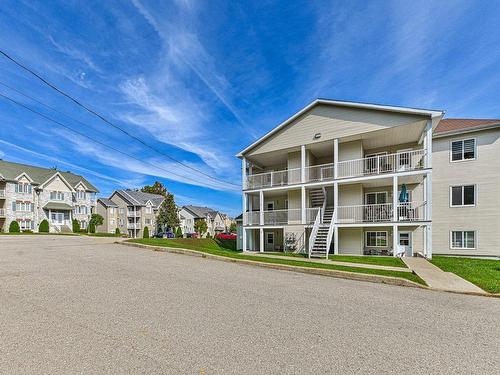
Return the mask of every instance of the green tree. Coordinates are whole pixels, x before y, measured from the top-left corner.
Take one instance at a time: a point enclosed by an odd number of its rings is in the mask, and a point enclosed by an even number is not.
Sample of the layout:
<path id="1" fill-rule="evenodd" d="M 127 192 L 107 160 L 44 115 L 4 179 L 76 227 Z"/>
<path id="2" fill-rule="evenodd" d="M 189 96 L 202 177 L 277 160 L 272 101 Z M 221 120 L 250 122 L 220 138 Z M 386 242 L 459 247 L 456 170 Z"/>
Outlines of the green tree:
<path id="1" fill-rule="evenodd" d="M 118 235 L 122 234 L 120 233 L 120 229 L 117 227 L 115 230 L 115 234 Z"/>
<path id="2" fill-rule="evenodd" d="M 162 196 L 166 197 L 168 193 L 166 187 L 160 182 L 156 181 L 153 185 L 149 186 L 149 185 L 144 186 L 141 190 L 141 191 L 146 193 L 162 195 Z"/>
<path id="3" fill-rule="evenodd" d="M 180 227 L 177 227 L 175 234 L 176 238 L 182 238 L 183 236 L 183 235 L 182 231 Z"/>
<path id="4" fill-rule="evenodd" d="M 104 218 L 99 214 L 95 214 L 95 213 L 91 215 L 91 220 L 90 218 L 89 227 L 91 223 L 92 224 L 94 225 L 94 232 L 90 232 L 92 233 L 95 233 L 95 227 L 102 225 L 103 225 L 104 221 Z"/>
<path id="5" fill-rule="evenodd" d="M 80 224 L 78 220 L 74 219 L 72 221 L 72 231 L 75 233 L 79 233 L 81 228 L 80 229 Z"/>
<path id="6" fill-rule="evenodd" d="M 194 225 L 194 228 L 197 233 L 201 236 L 202 235 L 206 232 L 208 228 L 207 223 L 205 220 L 197 220 Z"/>
<path id="7" fill-rule="evenodd" d="M 143 238 L 149 238 L 149 230 L 147 226 L 145 226 L 143 232 Z"/>
<path id="8" fill-rule="evenodd" d="M 237 226 L 236 222 L 232 222 L 229 229 L 230 232 L 233 233 L 237 231 Z"/>
<path id="9" fill-rule="evenodd" d="M 180 223 L 178 215 L 178 210 L 174 199 L 174 195 L 168 192 L 165 199 L 161 205 L 158 212 L 157 223 L 160 228 L 173 228 L 178 227 Z"/>
<path id="10" fill-rule="evenodd" d="M 46 233 L 50 232 L 49 231 L 49 224 L 47 220 L 45 218 L 39 225 L 39 232 Z"/>
<path id="11" fill-rule="evenodd" d="M 95 233 L 96 231 L 96 226 L 95 222 L 91 220 L 89 224 L 88 231 L 89 229 L 89 233 Z"/>
<path id="12" fill-rule="evenodd" d="M 20 227 L 18 222 L 16 221 L 12 221 L 9 226 L 9 232 L 12 233 L 20 233 Z"/>

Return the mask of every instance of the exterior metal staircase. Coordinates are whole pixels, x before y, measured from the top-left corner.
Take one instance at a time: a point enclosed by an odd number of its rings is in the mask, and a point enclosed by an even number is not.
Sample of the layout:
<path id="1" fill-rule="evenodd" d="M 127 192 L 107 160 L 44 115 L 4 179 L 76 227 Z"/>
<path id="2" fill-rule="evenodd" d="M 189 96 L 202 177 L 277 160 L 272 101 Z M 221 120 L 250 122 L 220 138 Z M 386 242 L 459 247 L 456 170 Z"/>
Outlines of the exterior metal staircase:
<path id="1" fill-rule="evenodd" d="M 310 239 L 310 248 L 309 257 L 327 257 L 331 242 L 331 232 L 333 227 L 333 223 L 332 221 L 334 212 L 333 207 L 326 207 L 322 216 L 323 217 L 317 228 L 316 235 Z M 314 226 L 313 231 L 314 233 Z"/>

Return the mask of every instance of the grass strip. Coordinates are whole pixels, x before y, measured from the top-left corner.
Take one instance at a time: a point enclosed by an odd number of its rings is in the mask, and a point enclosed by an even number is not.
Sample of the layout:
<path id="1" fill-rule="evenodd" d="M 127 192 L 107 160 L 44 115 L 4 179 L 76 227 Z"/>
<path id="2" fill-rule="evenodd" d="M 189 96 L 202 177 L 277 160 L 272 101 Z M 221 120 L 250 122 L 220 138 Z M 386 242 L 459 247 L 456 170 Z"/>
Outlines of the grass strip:
<path id="1" fill-rule="evenodd" d="M 462 257 L 433 256 L 431 262 L 438 267 L 447 272 L 451 272 L 476 285 L 487 292 L 494 293 L 500 293 L 500 260 L 488 259 L 482 259 Z"/>
<path id="2" fill-rule="evenodd" d="M 426 285 L 422 279 L 413 273 L 385 270 L 344 266 L 332 264 L 315 263 L 291 259 L 281 259 L 249 255 L 239 252 L 225 249 L 221 247 L 212 239 L 134 239 L 127 242 L 162 247 L 168 247 L 189 249 L 209 254 L 221 256 L 236 259 L 250 260 L 257 262 L 273 264 L 281 264 L 308 268 L 325 269 L 367 274 L 402 278 L 424 285 Z"/>

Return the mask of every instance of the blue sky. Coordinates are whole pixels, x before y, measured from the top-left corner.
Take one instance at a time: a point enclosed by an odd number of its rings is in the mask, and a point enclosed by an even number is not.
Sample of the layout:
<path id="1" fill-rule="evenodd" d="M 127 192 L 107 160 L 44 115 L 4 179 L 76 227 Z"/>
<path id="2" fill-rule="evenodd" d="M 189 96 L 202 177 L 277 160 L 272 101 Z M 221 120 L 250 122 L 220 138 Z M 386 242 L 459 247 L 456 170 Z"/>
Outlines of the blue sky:
<path id="1" fill-rule="evenodd" d="M 252 1 L 228 2 L 185 0 L 163 1 L 6 1 L 0 6 L 0 47 L 114 122 L 166 153 L 213 176 L 239 184 L 241 163 L 233 155 L 317 97 L 444 109 L 449 117 L 500 118 L 500 2 L 472 1 Z M 99 187 L 103 196 L 118 188 L 134 188 L 160 180 L 174 193 L 178 204 L 207 205 L 235 215 L 241 211 L 239 187 L 218 182 L 178 165 L 113 129 L 46 87 L 0 56 L 0 92 L 13 98 L 107 144 L 155 165 L 162 165 L 160 169 L 127 157 L 72 133 L 0 98 L 0 158 L 68 170 L 84 175 Z M 51 111 L 5 87 L 2 83 L 22 91 L 70 115 L 72 119 Z"/>

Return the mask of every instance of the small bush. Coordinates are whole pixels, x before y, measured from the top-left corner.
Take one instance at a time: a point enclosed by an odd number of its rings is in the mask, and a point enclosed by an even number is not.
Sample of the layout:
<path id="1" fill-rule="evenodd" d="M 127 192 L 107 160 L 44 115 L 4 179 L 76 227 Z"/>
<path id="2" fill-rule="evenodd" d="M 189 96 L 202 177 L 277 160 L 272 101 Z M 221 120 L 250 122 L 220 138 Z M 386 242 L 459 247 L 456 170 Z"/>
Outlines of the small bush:
<path id="1" fill-rule="evenodd" d="M 236 250 L 236 240 L 234 239 L 223 239 L 215 238 L 215 240 L 220 247 L 230 250 Z"/>
<path id="2" fill-rule="evenodd" d="M 84 234 L 88 233 L 88 228 L 86 229 L 81 229 L 80 228 L 79 233 L 86 233 Z"/>
<path id="3" fill-rule="evenodd" d="M 88 227 L 89 233 L 95 233 L 96 231 L 96 226 L 94 221 L 90 221 L 89 228 Z"/>
<path id="4" fill-rule="evenodd" d="M 182 231 L 180 227 L 177 227 L 175 234 L 175 237 L 178 238 L 182 238 L 183 236 Z"/>
<path id="5" fill-rule="evenodd" d="M 50 232 L 49 231 L 49 224 L 47 220 L 45 218 L 39 225 L 39 232 L 46 233 Z"/>
<path id="6" fill-rule="evenodd" d="M 207 233 L 206 236 L 206 238 L 211 238 L 211 237 L 210 233 Z"/>
<path id="7" fill-rule="evenodd" d="M 33 231 L 28 229 L 27 230 L 23 230 L 22 233 L 31 234 L 33 233 Z"/>
<path id="8" fill-rule="evenodd" d="M 120 229 L 117 227 L 115 230 L 115 234 L 118 235 L 122 234 L 120 233 Z"/>
<path id="9" fill-rule="evenodd" d="M 147 226 L 146 226 L 143 231 L 143 238 L 149 238 L 149 230 Z"/>
<path id="10" fill-rule="evenodd" d="M 72 231 L 75 233 L 79 233 L 81 228 L 80 229 L 80 224 L 78 220 L 74 219 L 72 221 Z"/>
<path id="11" fill-rule="evenodd" d="M 9 229 L 9 233 L 20 233 L 20 227 L 18 222 L 16 221 L 12 221 L 10 224 Z"/>

